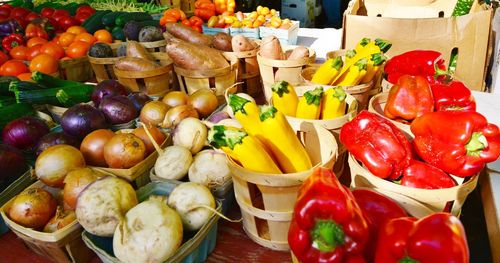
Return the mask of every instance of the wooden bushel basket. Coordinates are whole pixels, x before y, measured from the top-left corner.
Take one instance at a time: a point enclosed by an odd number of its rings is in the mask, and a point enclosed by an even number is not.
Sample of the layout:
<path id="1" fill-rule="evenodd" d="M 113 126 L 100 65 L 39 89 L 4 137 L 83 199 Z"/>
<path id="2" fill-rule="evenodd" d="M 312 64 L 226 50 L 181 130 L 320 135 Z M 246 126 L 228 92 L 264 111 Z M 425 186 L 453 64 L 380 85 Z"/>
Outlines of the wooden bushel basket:
<path id="1" fill-rule="evenodd" d="M 385 118 L 390 121 L 400 129 L 412 136 L 413 136 L 412 131 L 411 133 L 410 125 L 397 121 L 387 118 L 384 113 L 384 109 L 388 99 L 389 94 L 388 92 L 384 92 L 384 93 L 379 94 L 371 98 L 368 109 L 370 112 L 375 113 Z"/>
<path id="2" fill-rule="evenodd" d="M 0 213 L 4 221 L 15 234 L 24 241 L 25 244 L 34 252 L 46 258 L 58 263 L 70 263 L 68 262 L 85 263 L 95 256 L 93 253 L 82 241 L 81 236 L 83 229 L 76 220 L 53 233 L 49 233 L 32 230 L 34 229 L 24 227 L 11 220 L 7 215 L 7 211 L 9 210 L 14 198 L 13 198 L 1 208 Z M 43 188 L 54 194 L 55 192 L 60 191 L 60 189 L 52 188 L 44 185 L 41 181 L 38 181 L 27 188 Z"/>
<path id="3" fill-rule="evenodd" d="M 96 79 L 98 83 L 104 80 L 112 79 L 116 79 L 115 72 L 114 74 L 113 66 L 120 58 L 121 57 L 101 58 L 97 58 L 89 56 L 88 55 L 88 59 L 94 72 Z"/>
<path id="4" fill-rule="evenodd" d="M 290 174 L 268 174 L 252 172 L 244 168 L 228 157 L 228 165 L 233 175 L 233 180 L 235 196 L 242 213 L 244 230 L 251 239 L 261 245 L 276 250 L 288 251 L 289 247 L 287 239 L 289 226 L 292 218 L 293 210 L 298 191 L 304 180 L 311 174 L 313 169 L 321 166 L 331 170 L 337 158 L 337 144 L 333 135 L 327 130 L 321 126 L 308 124 L 308 128 L 304 127 L 305 132 L 300 137 L 313 163 L 317 165 L 311 169 L 306 171 Z"/>
<path id="5" fill-rule="evenodd" d="M 160 40 L 151 42 L 139 42 L 147 51 L 151 53 L 158 52 L 166 52 L 167 41 L 164 39 Z"/>
<path id="6" fill-rule="evenodd" d="M 59 77 L 62 79 L 83 82 L 87 81 L 93 77 L 93 71 L 90 64 L 89 60 L 87 56 L 68 60 L 61 60 L 59 63 Z"/>
<path id="7" fill-rule="evenodd" d="M 248 94 L 252 96 L 258 96 L 262 92 L 262 88 L 260 76 L 260 72 L 258 66 L 258 65 L 253 66 L 246 62 L 246 59 L 251 58 L 256 58 L 259 48 L 250 51 L 238 52 L 226 52 L 229 54 L 237 57 L 238 61 L 238 71 L 237 82 L 243 82 L 242 89 L 241 91 Z"/>
<path id="8" fill-rule="evenodd" d="M 188 94 L 191 94 L 200 89 L 208 89 L 212 90 L 219 100 L 219 104 L 225 101 L 224 96 L 226 89 L 234 85 L 236 81 L 238 73 L 238 67 L 239 61 L 237 57 L 231 54 L 223 53 L 224 56 L 230 65 L 226 67 L 218 69 L 200 70 L 189 70 L 174 66 L 174 70 L 178 78 L 180 89 Z"/>
<path id="9" fill-rule="evenodd" d="M 270 101 L 272 93 L 271 87 L 276 81 L 283 80 L 288 82 L 294 86 L 298 85 L 303 82 L 300 76 L 302 69 L 311 63 L 315 63 L 316 55 L 314 50 L 308 47 L 309 51 L 309 58 L 304 58 L 297 60 L 277 60 L 265 58 L 260 55 L 260 51 L 257 55 L 257 58 L 261 75 L 264 93 L 266 101 Z M 287 51 L 292 50 L 296 46 L 287 46 L 282 50 Z"/>
<path id="10" fill-rule="evenodd" d="M 150 96 L 157 97 L 161 97 L 170 91 L 171 80 L 173 75 L 172 70 L 173 68 L 171 60 L 166 53 L 158 52 L 156 53 L 151 53 L 160 63 L 162 66 L 156 69 L 144 71 L 128 71 L 120 70 L 113 66 L 114 72 L 119 82 L 134 92 L 143 92 Z"/>
<path id="11" fill-rule="evenodd" d="M 420 206 L 424 206 L 433 212 L 449 211 L 453 215 L 458 216 L 467 197 L 476 187 L 479 175 L 472 176 L 466 182 L 463 178 L 452 176 L 458 185 L 454 187 L 442 189 L 422 189 L 403 186 L 380 178 L 372 174 L 366 169 L 350 154 L 348 160 L 351 173 L 351 187 L 366 187 L 390 193 L 396 193 L 402 195 L 419 203 L 419 207 L 413 207 L 411 203 L 404 206 L 410 214 L 421 209 Z"/>

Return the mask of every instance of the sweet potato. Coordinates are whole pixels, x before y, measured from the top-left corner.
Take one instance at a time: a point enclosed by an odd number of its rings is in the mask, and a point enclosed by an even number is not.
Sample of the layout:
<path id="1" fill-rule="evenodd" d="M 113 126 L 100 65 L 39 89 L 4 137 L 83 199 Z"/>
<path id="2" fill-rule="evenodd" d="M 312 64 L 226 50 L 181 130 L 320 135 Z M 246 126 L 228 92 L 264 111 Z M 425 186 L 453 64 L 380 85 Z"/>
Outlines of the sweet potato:
<path id="1" fill-rule="evenodd" d="M 191 70 L 206 69 L 216 69 L 225 67 L 230 65 L 222 55 L 221 52 L 212 48 L 202 45 L 193 44 L 188 42 L 182 41 L 173 41 L 169 41 L 166 49 L 169 56 L 173 61 L 175 65 L 182 68 Z"/>
<path id="2" fill-rule="evenodd" d="M 154 62 L 143 58 L 131 57 L 124 57 L 119 60 L 115 63 L 115 67 L 120 70 L 129 71 L 144 71 L 156 69 L 160 66 Z"/>
<path id="3" fill-rule="evenodd" d="M 138 42 L 136 41 L 127 41 L 126 55 L 127 57 L 140 58 L 145 59 L 151 61 L 155 61 L 154 57 Z"/>
<path id="4" fill-rule="evenodd" d="M 231 42 L 233 51 L 238 52 L 248 51 L 253 50 L 258 47 L 255 43 L 255 42 L 250 40 L 244 36 L 240 35 L 237 35 L 233 37 Z"/>
<path id="5" fill-rule="evenodd" d="M 299 60 L 304 58 L 308 58 L 310 54 L 309 53 L 309 49 L 305 47 L 301 46 L 298 46 L 290 52 L 287 58 L 287 60 Z"/>
<path id="6" fill-rule="evenodd" d="M 204 35 L 193 29 L 180 23 L 167 23 L 165 26 L 168 33 L 175 37 L 180 39 L 191 43 L 209 46 L 213 45 L 212 44 L 212 39 L 210 36 Z"/>
<path id="7" fill-rule="evenodd" d="M 284 54 L 281 47 L 279 40 L 274 36 L 269 36 L 265 38 L 262 41 L 260 49 L 260 55 L 265 58 L 271 59 L 280 60 L 284 59 Z"/>
<path id="8" fill-rule="evenodd" d="M 222 32 L 220 32 L 214 36 L 212 43 L 213 47 L 218 50 L 230 52 L 233 51 L 231 44 L 232 39 L 230 35 Z"/>

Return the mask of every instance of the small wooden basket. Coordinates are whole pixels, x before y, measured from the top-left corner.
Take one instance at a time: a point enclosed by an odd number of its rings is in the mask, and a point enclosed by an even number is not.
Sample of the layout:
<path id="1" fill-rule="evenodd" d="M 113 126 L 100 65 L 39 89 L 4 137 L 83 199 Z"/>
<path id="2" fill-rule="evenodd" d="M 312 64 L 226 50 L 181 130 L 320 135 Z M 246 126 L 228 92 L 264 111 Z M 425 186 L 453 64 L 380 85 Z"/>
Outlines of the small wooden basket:
<path id="1" fill-rule="evenodd" d="M 174 70 L 178 78 L 180 89 L 188 94 L 191 94 L 200 89 L 209 89 L 213 91 L 218 98 L 220 104 L 225 101 L 224 95 L 227 88 L 228 88 L 235 84 L 238 74 L 238 67 L 239 61 L 237 57 L 227 53 L 222 53 L 228 62 L 229 61 L 230 65 L 226 67 L 218 69 L 202 70 L 189 70 L 174 66 Z"/>
<path id="2" fill-rule="evenodd" d="M 99 58 L 88 56 L 88 59 L 94 72 L 96 79 L 98 83 L 104 80 L 112 79 L 116 79 L 116 77 L 113 68 L 114 64 L 120 59 L 120 57 L 100 58 Z"/>
<path id="3" fill-rule="evenodd" d="M 139 42 L 147 51 L 151 53 L 160 52 L 166 52 L 167 41 L 164 39 L 160 40 L 151 42 Z"/>
<path id="4" fill-rule="evenodd" d="M 83 82 L 90 80 L 93 76 L 93 71 L 87 56 L 83 57 L 69 60 L 61 60 L 59 63 L 59 77 L 62 79 Z"/>
<path id="5" fill-rule="evenodd" d="M 478 180 L 478 175 L 472 176 L 466 182 L 463 178 L 452 176 L 458 184 L 457 186 L 443 189 L 421 189 L 404 186 L 385 180 L 374 175 L 365 168 L 350 153 L 348 159 L 351 175 L 351 187 L 367 187 L 379 191 L 383 191 L 391 193 L 396 193 L 402 195 L 419 203 L 419 207 L 413 208 L 411 204 L 404 206 L 411 215 L 417 210 L 421 210 L 420 205 L 427 207 L 428 211 L 437 212 L 446 211 L 458 216 L 467 197 L 476 187 Z M 420 213 L 419 216 L 426 216 Z"/>
<path id="6" fill-rule="evenodd" d="M 388 99 L 389 93 L 387 92 L 383 92 L 385 93 L 378 94 L 371 98 L 368 109 L 370 112 L 375 113 L 389 120 L 390 121 L 400 129 L 412 136 L 413 136 L 412 131 L 411 133 L 410 125 L 397 121 L 387 118 L 384 113 L 384 109 Z"/>
<path id="7" fill-rule="evenodd" d="M 195 8 L 195 4 L 196 0 L 182 0 L 181 3 L 180 8 L 181 6 L 181 10 L 185 12 L 186 16 L 188 16 L 188 17 L 194 14 Z"/>
<path id="8" fill-rule="evenodd" d="M 156 69 L 144 71 L 128 71 L 120 70 L 113 66 L 114 73 L 120 83 L 134 92 L 143 92 L 147 95 L 161 97 L 170 91 L 171 81 L 173 74 L 172 70 L 173 66 L 172 61 L 166 53 L 159 52 L 155 53 L 151 53 L 160 63 L 163 66 Z"/>
<path id="9" fill-rule="evenodd" d="M 1 207 L 0 213 L 4 221 L 15 234 L 24 241 L 25 244 L 34 252 L 46 258 L 58 263 L 68 263 L 70 262 L 83 263 L 88 261 L 95 256 L 92 251 L 82 242 L 81 235 L 83 229 L 76 220 L 64 227 L 52 233 L 43 232 L 24 227 L 11 220 L 7 215 L 7 213 L 14 199 L 13 197 L 11 200 Z M 42 188 L 50 192 L 55 195 L 60 189 L 48 187 L 40 181 L 37 181 L 27 188 Z"/>
<path id="10" fill-rule="evenodd" d="M 260 55 L 260 51 L 257 55 L 257 58 L 261 75 L 264 93 L 266 100 L 270 101 L 272 93 L 271 87 L 276 81 L 283 80 L 288 82 L 292 85 L 295 86 L 303 82 L 300 76 L 302 69 L 311 63 L 315 63 L 316 55 L 314 50 L 308 47 L 309 51 L 309 58 L 305 58 L 297 60 L 277 60 L 265 58 Z M 295 48 L 297 46 L 287 46 L 282 49 L 285 51 L 289 51 Z"/>
<path id="11" fill-rule="evenodd" d="M 289 226 L 292 218 L 293 210 L 298 191 L 304 180 L 311 174 L 313 169 L 321 166 L 331 170 L 337 158 L 337 144 L 335 138 L 329 131 L 322 127 L 317 125 L 306 125 L 310 128 L 304 127 L 305 132 L 300 137 L 311 159 L 316 165 L 311 169 L 306 171 L 290 174 L 268 174 L 252 172 L 244 168 L 228 157 L 228 165 L 233 175 L 233 180 L 235 196 L 242 212 L 244 230 L 251 239 L 261 245 L 276 250 L 288 251 L 289 247 L 287 239 Z"/>
<path id="12" fill-rule="evenodd" d="M 260 72 L 258 67 L 256 58 L 259 48 L 250 51 L 238 52 L 227 52 L 227 53 L 236 57 L 239 61 L 238 66 L 238 73 L 237 82 L 243 82 L 242 88 L 242 92 L 246 93 L 252 96 L 258 96 L 262 92 L 262 88 L 260 76 Z M 254 59 L 255 65 L 247 63 Z"/>

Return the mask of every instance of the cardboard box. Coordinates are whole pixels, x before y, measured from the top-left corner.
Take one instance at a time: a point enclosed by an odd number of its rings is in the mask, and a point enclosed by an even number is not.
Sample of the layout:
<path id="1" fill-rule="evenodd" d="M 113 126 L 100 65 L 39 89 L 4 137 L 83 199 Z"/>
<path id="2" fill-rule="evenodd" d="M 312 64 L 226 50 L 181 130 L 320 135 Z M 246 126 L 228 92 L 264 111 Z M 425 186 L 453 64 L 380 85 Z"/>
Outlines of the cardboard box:
<path id="1" fill-rule="evenodd" d="M 300 25 L 303 27 L 314 27 L 315 19 L 315 10 L 316 0 L 283 0 L 281 6 L 281 18 L 288 18 L 292 20 L 296 20 L 300 21 Z"/>
<path id="2" fill-rule="evenodd" d="M 299 26 L 300 22 L 298 21 L 292 21 L 293 24 L 288 30 L 282 29 L 273 28 L 264 26 L 259 28 L 260 32 L 259 33 L 261 39 L 262 39 L 268 36 L 273 36 L 277 37 L 282 45 L 297 45 Z"/>
<path id="3" fill-rule="evenodd" d="M 342 48 L 353 49 L 360 39 L 364 37 L 377 38 L 383 38 L 391 41 L 393 45 L 387 55 L 392 56 L 415 49 L 429 49 L 441 52 L 445 60 L 449 62 L 450 54 L 455 47 L 459 53 L 455 75 L 460 79 L 472 90 L 485 90 L 485 78 L 491 50 L 491 26 L 492 12 L 491 8 L 475 4 L 472 8 L 470 14 L 458 17 L 450 17 L 456 2 L 448 0 L 409 0 L 399 1 L 383 0 L 352 0 L 344 14 Z"/>

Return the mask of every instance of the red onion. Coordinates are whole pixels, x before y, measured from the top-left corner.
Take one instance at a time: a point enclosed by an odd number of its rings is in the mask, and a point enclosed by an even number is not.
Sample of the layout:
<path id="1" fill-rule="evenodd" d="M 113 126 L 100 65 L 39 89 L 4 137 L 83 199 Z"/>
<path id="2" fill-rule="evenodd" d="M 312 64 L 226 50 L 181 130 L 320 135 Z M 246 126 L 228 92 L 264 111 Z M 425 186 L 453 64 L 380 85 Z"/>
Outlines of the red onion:
<path id="1" fill-rule="evenodd" d="M 134 106 L 138 112 L 140 112 L 144 105 L 148 102 L 152 100 L 151 98 L 144 93 L 142 92 L 133 92 L 128 95 L 129 100 L 134 104 Z"/>
<path id="2" fill-rule="evenodd" d="M 35 153 L 37 156 L 48 147 L 56 145 L 63 144 L 69 145 L 78 148 L 80 147 L 80 142 L 81 141 L 76 138 L 61 131 L 62 132 L 51 132 L 42 137 L 37 145 Z"/>
<path id="3" fill-rule="evenodd" d="M 15 147 L 21 150 L 32 151 L 36 146 L 40 138 L 49 132 L 49 128 L 46 123 L 42 120 L 35 117 L 27 116 L 12 121 L 5 126 L 2 133 L 2 138 L 4 143 Z"/>
<path id="4" fill-rule="evenodd" d="M 134 106 L 134 105 L 127 97 L 123 96 L 108 96 L 103 98 L 99 107 L 105 116 L 108 123 L 113 124 L 121 124 L 129 122 L 138 117 L 139 113 Z"/>
<path id="5" fill-rule="evenodd" d="M 64 132 L 77 138 L 82 139 L 88 134 L 93 131 L 99 129 L 107 128 L 107 125 L 104 114 L 99 110 L 90 105 L 81 103 L 71 107 L 62 115 L 61 120 L 61 125 Z"/>
<path id="6" fill-rule="evenodd" d="M 11 146 L 3 144 L 0 144 L 0 183 L 7 181 L 12 178 L 16 178 L 23 174 L 28 168 L 24 157 L 22 153 L 17 149 Z"/>
<path id="7" fill-rule="evenodd" d="M 124 95 L 125 97 L 128 93 L 125 87 L 117 81 L 115 80 L 104 80 L 96 85 L 91 97 L 94 104 L 97 108 L 99 106 L 102 99 L 107 96 Z"/>

